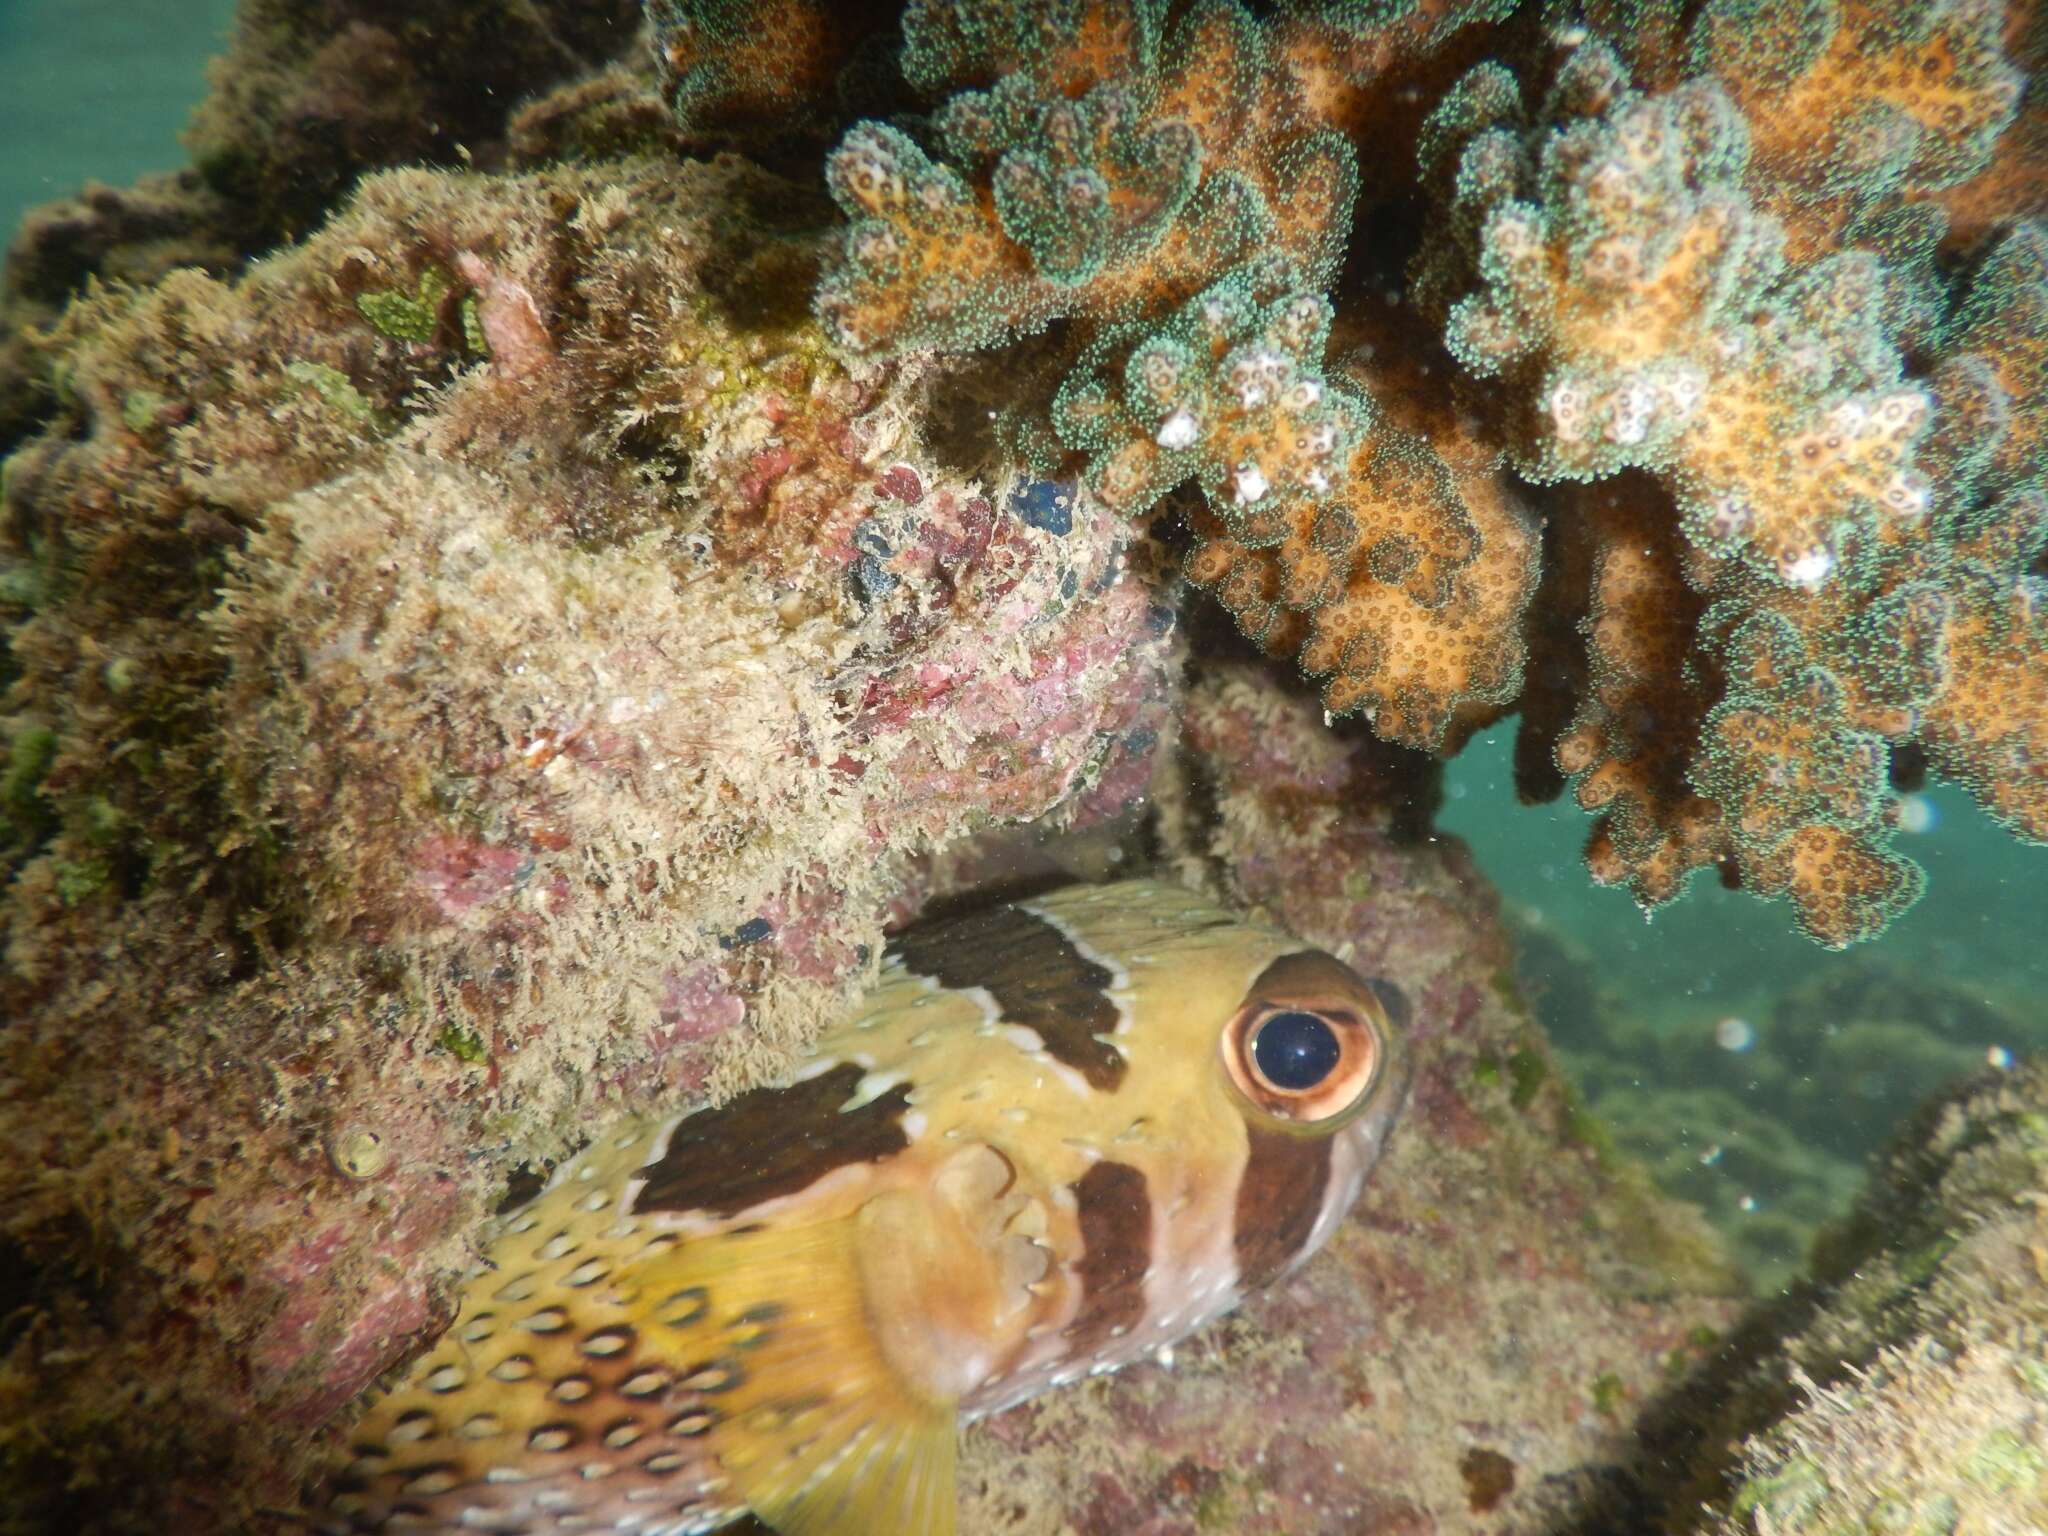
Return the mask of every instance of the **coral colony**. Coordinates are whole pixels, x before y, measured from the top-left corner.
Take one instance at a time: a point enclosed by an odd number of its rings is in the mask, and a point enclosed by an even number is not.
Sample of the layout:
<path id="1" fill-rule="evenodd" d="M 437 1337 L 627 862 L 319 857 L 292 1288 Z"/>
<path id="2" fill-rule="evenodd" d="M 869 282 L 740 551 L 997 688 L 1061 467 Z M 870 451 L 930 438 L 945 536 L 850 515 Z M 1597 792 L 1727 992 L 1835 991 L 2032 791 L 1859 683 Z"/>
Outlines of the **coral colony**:
<path id="1" fill-rule="evenodd" d="M 1362 714 L 1386 740 L 1451 752 L 1477 723 L 1524 703 L 1526 790 L 1563 776 L 1598 821 L 1586 858 L 1595 878 L 1659 905 L 1700 868 L 1793 905 L 1802 928 L 1832 947 L 1871 937 L 1920 894 L 1922 873 L 1892 847 L 1891 773 L 1929 768 L 1960 783 L 2017 836 L 2048 839 L 2048 623 L 2040 572 L 2044 242 L 2035 110 L 2016 126 L 2024 78 L 2002 50 L 2005 10 L 1993 3 L 1708 3 L 1682 25 L 1676 5 L 1304 4 L 1259 19 L 1235 5 L 967 3 L 912 3 L 902 19 L 901 74 L 928 111 L 917 136 L 876 120 L 851 126 L 824 162 L 847 227 L 817 295 L 818 312 L 839 342 L 869 356 L 1010 348 L 1049 386 L 1002 402 L 1003 440 L 1037 472 L 1076 471 L 1103 504 L 1140 518 L 1188 483 L 1186 574 L 1224 602 L 1247 636 L 1317 679 L 1332 715 Z M 815 98 L 851 32 L 793 2 L 772 8 L 786 53 L 698 63 L 728 6 L 656 6 L 676 107 L 685 123 L 771 117 Z M 1405 273 L 1378 245 L 1422 231 Z"/>

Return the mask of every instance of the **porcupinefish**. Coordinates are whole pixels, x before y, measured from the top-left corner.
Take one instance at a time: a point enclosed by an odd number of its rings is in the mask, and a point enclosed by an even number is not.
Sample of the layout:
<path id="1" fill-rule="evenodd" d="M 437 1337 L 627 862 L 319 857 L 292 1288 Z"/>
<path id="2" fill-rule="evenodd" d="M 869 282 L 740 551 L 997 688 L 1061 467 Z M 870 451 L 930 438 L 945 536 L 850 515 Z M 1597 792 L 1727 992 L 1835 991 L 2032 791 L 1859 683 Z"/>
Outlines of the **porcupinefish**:
<path id="1" fill-rule="evenodd" d="M 359 1423 L 349 1466 L 324 1489 L 321 1528 L 337 1531 L 703 1533 L 752 1512 L 784 1536 L 951 1536 L 957 1425 L 1166 1347 L 1320 1248 L 1368 1175 L 1405 1090 L 1397 990 L 1289 937 L 1165 884 L 1080 887 L 913 927 L 896 940 L 865 1003 L 783 1079 L 708 1110 L 612 1125 L 497 1227 L 447 1333 Z"/>

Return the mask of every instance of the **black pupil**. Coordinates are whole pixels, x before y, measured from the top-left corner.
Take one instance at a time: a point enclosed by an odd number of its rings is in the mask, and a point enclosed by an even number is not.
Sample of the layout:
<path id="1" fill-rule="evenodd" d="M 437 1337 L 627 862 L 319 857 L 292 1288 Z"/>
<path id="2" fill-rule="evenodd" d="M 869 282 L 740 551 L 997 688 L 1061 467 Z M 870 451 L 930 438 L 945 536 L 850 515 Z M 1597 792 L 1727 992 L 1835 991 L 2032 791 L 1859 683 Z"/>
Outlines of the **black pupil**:
<path id="1" fill-rule="evenodd" d="M 1283 1090 L 1296 1091 L 1315 1087 L 1327 1078 L 1340 1061 L 1341 1049 L 1337 1036 L 1326 1021 L 1313 1013 L 1294 1011 L 1273 1015 L 1259 1027 L 1251 1048 L 1260 1073 L 1272 1085 Z"/>

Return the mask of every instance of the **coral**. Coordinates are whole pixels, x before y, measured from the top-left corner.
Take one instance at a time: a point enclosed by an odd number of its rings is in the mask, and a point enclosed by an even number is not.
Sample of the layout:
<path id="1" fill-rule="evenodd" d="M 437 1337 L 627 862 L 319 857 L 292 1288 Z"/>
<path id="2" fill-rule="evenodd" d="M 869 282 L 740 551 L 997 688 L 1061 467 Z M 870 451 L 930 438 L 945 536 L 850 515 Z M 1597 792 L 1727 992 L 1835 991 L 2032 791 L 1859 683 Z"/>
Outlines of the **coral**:
<path id="1" fill-rule="evenodd" d="M 1991 215 L 1983 186 L 2024 184 L 2036 109 L 2021 102 L 2035 35 L 1988 0 L 1932 0 L 1908 8 L 1728 0 L 1692 10 L 1598 0 L 1575 25 L 1487 3 L 1161 8 L 956 1 L 908 8 L 901 67 L 936 115 L 855 124 L 826 161 L 826 180 L 849 222 L 815 299 L 838 340 L 872 356 L 1001 351 L 1016 363 L 990 392 L 996 452 L 1047 476 L 1073 475 L 1133 517 L 1170 507 L 1189 539 L 1183 566 L 1260 646 L 1317 679 L 1331 715 L 1363 714 L 1386 739 L 1448 755 L 1479 725 L 1520 704 L 1524 792 L 1573 791 L 1598 816 L 1586 857 L 1595 876 L 1653 905 L 1676 898 L 1698 868 L 1792 906 L 1800 926 L 1831 947 L 1869 939 L 1922 894 L 1922 873 L 1890 846 L 1894 758 L 1957 778 L 2022 837 L 2039 837 L 2043 719 L 2033 512 L 2040 291 L 2032 197 Z"/>
<path id="2" fill-rule="evenodd" d="M 1209 0 L 1167 22 L 1163 4 L 1117 6 L 1093 0 L 1065 18 L 1037 5 L 914 5 L 905 16 L 904 74 L 927 96 L 950 96 L 937 118 L 938 159 L 901 131 L 877 122 L 856 126 L 826 162 L 830 189 L 851 220 L 839 261 L 819 290 L 818 308 L 839 338 L 861 349 L 973 348 L 1041 330 L 1055 318 L 1081 317 L 1106 327 L 1155 321 L 1259 251 L 1287 256 L 1319 285 L 1330 277 L 1348 227 L 1355 168 L 1348 144 L 1306 121 L 1251 16 L 1227 0 Z"/>
<path id="3" fill-rule="evenodd" d="M 1460 723 L 1476 723 L 1478 709 L 1512 700 L 1522 680 L 1516 625 L 1535 581 L 1537 547 L 1527 514 L 1494 466 L 1449 438 L 1432 445 L 1389 424 L 1368 429 L 1352 447 L 1340 491 L 1326 499 L 1298 502 L 1285 513 L 1275 540 L 1198 512 L 1189 519 L 1198 539 L 1184 565 L 1190 580 L 1213 589 L 1245 633 L 1276 655 L 1293 656 L 1310 676 L 1331 675 L 1322 690 L 1325 707 L 1335 714 L 1361 713 L 1390 741 L 1422 748 L 1441 748 Z"/>
<path id="4" fill-rule="evenodd" d="M 2038 837 L 2041 647 L 2029 565 L 2040 543 L 2031 475 L 2041 283 L 2035 230 L 2023 225 L 1991 249 L 1954 316 L 1934 329 L 1928 380 L 1912 382 L 1888 330 L 1884 269 L 1857 249 L 1790 265 L 1782 224 L 1747 200 L 1757 176 L 1733 102 L 1709 79 L 1640 97 L 1614 55 L 1593 44 L 1569 56 L 1551 87 L 1541 130 L 1517 127 L 1517 83 L 1497 65 L 1474 71 L 1437 110 L 1422 151 L 1457 212 L 1418 267 L 1422 301 L 1445 314 L 1449 342 L 1468 372 L 1501 380 L 1518 406 L 1511 439 L 1518 469 L 1534 479 L 1601 482 L 1563 495 L 1555 553 L 1591 584 L 1582 607 L 1561 587 L 1545 606 L 1583 618 L 1587 667 L 1545 672 L 1558 688 L 1531 717 L 1584 806 L 1601 814 L 1587 853 L 1590 869 L 1651 905 L 1673 898 L 1697 867 L 1793 904 L 1802 928 L 1833 947 L 1868 939 L 1921 894 L 1921 872 L 1890 847 L 1892 755 L 1911 741 L 2023 836 Z M 1550 787 L 1540 765 L 1523 782 Z"/>
<path id="5" fill-rule="evenodd" d="M 1158 7 L 1084 8 L 1060 24 L 1036 8 L 916 7 L 905 17 L 905 73 L 932 94 L 1002 72 L 990 89 L 955 93 L 939 116 L 941 159 L 886 123 L 857 126 L 827 163 L 834 195 L 853 220 L 817 305 L 843 341 L 869 351 L 988 348 L 1068 321 L 1048 432 L 1028 400 L 1009 406 L 1006 432 L 1045 471 L 1078 454 L 1091 487 L 1110 504 L 1141 516 L 1190 478 L 1206 497 L 1205 546 L 1190 558 L 1190 575 L 1219 589 L 1248 634 L 1321 676 L 1332 712 L 1370 711 L 1392 739 L 1438 746 L 1461 708 L 1510 699 L 1520 676 L 1510 637 L 1529 584 L 1529 533 L 1511 500 L 1476 470 L 1464 484 L 1424 438 L 1382 428 L 1364 390 L 1325 371 L 1331 284 L 1357 184 L 1357 157 L 1341 135 L 1315 127 L 1308 97 L 1267 28 L 1234 5 L 1208 3 L 1162 23 Z"/>
<path id="6" fill-rule="evenodd" d="M 1690 64 L 1722 85 L 1752 126 L 1753 183 L 1763 190 L 1763 206 L 1787 228 L 1790 258 L 1798 263 L 1855 239 L 1894 240 L 1920 220 L 1886 218 L 1933 191 L 1959 185 L 1984 170 L 2021 97 L 2022 77 L 2002 53 L 2005 13 L 1998 0 L 1936 0 L 1902 7 L 1862 0 L 1840 5 L 1749 0 L 1725 0 L 1705 7 L 1689 31 Z"/>
<path id="7" fill-rule="evenodd" d="M 761 137 L 784 134 L 820 137 L 833 125 L 842 77 L 864 45 L 894 20 L 895 7 L 880 0 L 826 4 L 816 0 L 776 0 L 766 5 L 744 0 L 651 0 L 647 10 L 662 88 L 679 126 L 691 136 L 719 130 L 744 130 Z"/>
<path id="8" fill-rule="evenodd" d="M 1717 86 L 1701 81 L 1652 98 L 1628 91 L 1620 61 L 1598 44 L 1575 52 L 1556 78 L 1537 143 L 1519 142 L 1513 127 L 1517 87 L 1497 66 L 1469 75 L 1438 110 L 1423 150 L 1424 175 L 1455 185 L 1446 228 L 1466 233 L 1463 250 L 1431 253 L 1423 302 L 1443 297 L 1449 347 L 1474 377 L 1506 379 L 1525 413 L 1515 431 L 1517 467 L 1536 480 L 1603 478 L 1631 466 L 1656 471 L 1677 494 L 1690 541 L 1717 558 L 1739 558 L 1789 584 L 1818 585 L 1859 544 L 1878 508 L 1918 509 L 1928 494 L 1912 469 L 1911 448 L 1929 412 L 1925 392 L 1901 382 L 1899 357 L 1884 344 L 1875 262 L 1851 257 L 1788 268 L 1781 227 L 1743 197 L 1747 123 Z"/>

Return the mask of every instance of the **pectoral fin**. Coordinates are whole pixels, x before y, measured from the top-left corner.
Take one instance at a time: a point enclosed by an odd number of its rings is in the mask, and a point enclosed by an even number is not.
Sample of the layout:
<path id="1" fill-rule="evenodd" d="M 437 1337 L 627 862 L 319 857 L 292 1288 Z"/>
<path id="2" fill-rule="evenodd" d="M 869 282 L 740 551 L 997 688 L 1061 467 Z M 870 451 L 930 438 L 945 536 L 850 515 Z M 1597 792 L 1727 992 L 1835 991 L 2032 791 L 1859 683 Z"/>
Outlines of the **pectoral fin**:
<path id="1" fill-rule="evenodd" d="M 748 1361 L 748 1384 L 734 1396 L 735 1421 L 720 1459 L 748 1507 L 785 1536 L 953 1536 L 958 1403 L 1006 1362 L 1031 1323 L 1033 1287 L 1047 1272 L 1049 1252 L 1034 1239 L 1043 1212 L 1017 1189 L 1009 1161 L 988 1146 L 969 1146 L 951 1156 L 922 1188 L 878 1193 L 849 1218 L 791 1232 L 770 1229 L 731 1236 L 715 1249 L 722 1274 L 697 1276 L 735 1307 L 753 1297 L 780 1299 L 781 1312 Z M 701 1247 L 685 1257 L 706 1263 Z"/>
<path id="2" fill-rule="evenodd" d="M 952 1410 L 905 1415 L 849 1415 L 815 1437 L 754 1486 L 741 1485 L 752 1508 L 782 1536 L 868 1536 L 872 1533 L 901 1533 L 905 1536 L 952 1536 L 956 1528 L 955 1459 L 957 1428 Z"/>
<path id="3" fill-rule="evenodd" d="M 721 1436 L 720 1464 L 749 1508 L 783 1536 L 954 1536 L 957 1411 L 953 1402 L 921 1393 L 892 1366 L 879 1341 L 864 1294 L 858 1249 L 866 1240 L 859 1217 L 791 1231 L 767 1230 L 730 1237 L 718 1246 L 717 1272 L 708 1272 L 702 1245 L 689 1254 L 691 1277 L 733 1309 L 757 1299 L 775 1304 L 778 1315 L 744 1357 L 745 1381 L 725 1398 L 733 1413 Z"/>

